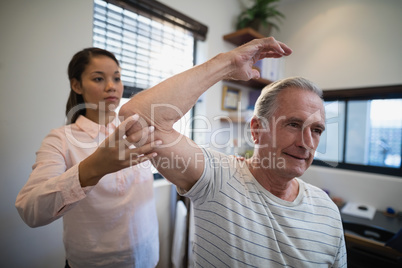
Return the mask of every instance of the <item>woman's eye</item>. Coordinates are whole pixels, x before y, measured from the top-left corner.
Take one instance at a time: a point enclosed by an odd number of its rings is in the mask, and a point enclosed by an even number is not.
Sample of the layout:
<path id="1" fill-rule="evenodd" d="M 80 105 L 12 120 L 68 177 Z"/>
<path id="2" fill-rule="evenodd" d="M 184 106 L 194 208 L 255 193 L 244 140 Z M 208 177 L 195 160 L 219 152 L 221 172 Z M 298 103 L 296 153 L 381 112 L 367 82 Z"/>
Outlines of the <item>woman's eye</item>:
<path id="1" fill-rule="evenodd" d="M 116 77 L 115 80 L 116 82 L 120 82 L 121 80 L 121 78 L 120 77 Z"/>
<path id="2" fill-rule="evenodd" d="M 97 77 L 93 79 L 95 80 L 93 81 L 98 82 L 100 82 L 104 79 L 100 77 Z"/>

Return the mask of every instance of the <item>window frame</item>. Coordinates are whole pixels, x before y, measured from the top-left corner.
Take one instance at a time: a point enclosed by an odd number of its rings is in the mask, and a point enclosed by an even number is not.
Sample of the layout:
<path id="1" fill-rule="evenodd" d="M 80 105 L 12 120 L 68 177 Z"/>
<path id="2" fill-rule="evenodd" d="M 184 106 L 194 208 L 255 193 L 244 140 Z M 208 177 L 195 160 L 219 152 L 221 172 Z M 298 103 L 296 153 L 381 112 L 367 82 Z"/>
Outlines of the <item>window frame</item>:
<path id="1" fill-rule="evenodd" d="M 383 167 L 367 165 L 345 163 L 346 145 L 346 136 L 347 130 L 346 126 L 347 122 L 347 112 L 348 114 L 347 105 L 348 101 L 361 100 L 390 99 L 402 98 L 402 85 L 391 85 L 387 86 L 382 86 L 358 88 L 351 89 L 325 90 L 323 92 L 323 97 L 324 101 L 345 101 L 345 126 L 343 136 L 343 153 L 342 162 L 337 163 L 333 162 L 314 159 L 312 164 L 317 166 L 334 167 L 340 169 L 388 175 L 402 177 L 402 163 L 399 168 Z"/>
<path id="2" fill-rule="evenodd" d="M 127 9 L 145 16 L 150 16 L 156 17 L 162 20 L 183 28 L 191 32 L 196 40 L 205 41 L 207 34 L 208 30 L 208 26 L 205 25 L 198 21 L 193 19 L 186 15 L 162 3 L 155 0 L 102 0 L 104 1 L 113 4 L 122 8 Z"/>

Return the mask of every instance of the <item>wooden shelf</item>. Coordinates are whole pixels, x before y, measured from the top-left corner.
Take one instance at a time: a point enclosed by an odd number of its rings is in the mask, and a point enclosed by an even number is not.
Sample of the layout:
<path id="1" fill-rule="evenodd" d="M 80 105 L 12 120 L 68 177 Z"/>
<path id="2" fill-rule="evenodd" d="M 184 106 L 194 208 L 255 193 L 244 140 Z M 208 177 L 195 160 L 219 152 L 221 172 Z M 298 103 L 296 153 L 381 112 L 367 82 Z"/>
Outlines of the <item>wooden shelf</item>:
<path id="1" fill-rule="evenodd" d="M 267 85 L 272 83 L 272 81 L 266 79 L 260 78 L 258 79 L 252 79 L 248 81 L 230 80 L 223 80 L 225 81 L 242 85 L 250 87 L 256 89 L 260 89 L 260 90 L 266 86 Z"/>
<path id="2" fill-rule="evenodd" d="M 239 46 L 250 41 L 254 39 L 262 38 L 266 37 L 253 29 L 251 28 L 244 28 L 233 33 L 227 34 L 223 36 L 223 39 L 235 45 Z"/>
<path id="3" fill-rule="evenodd" d="M 218 119 L 222 122 L 235 123 L 247 123 L 247 122 L 244 117 L 238 118 L 240 117 L 230 116 L 223 116 Z"/>

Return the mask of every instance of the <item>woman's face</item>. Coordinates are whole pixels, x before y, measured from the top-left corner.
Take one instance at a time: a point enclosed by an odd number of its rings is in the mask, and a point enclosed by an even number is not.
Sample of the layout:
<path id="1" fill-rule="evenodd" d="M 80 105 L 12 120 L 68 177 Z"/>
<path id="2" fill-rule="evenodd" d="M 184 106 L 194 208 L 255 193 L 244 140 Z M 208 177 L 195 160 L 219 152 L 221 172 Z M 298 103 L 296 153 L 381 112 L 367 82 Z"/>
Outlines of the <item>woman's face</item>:
<path id="1" fill-rule="evenodd" d="M 120 68 L 114 60 L 106 56 L 101 55 L 93 57 L 81 76 L 81 83 L 75 80 L 72 82 L 72 87 L 75 92 L 83 96 L 84 102 L 86 103 L 87 115 L 102 112 L 108 113 L 114 111 L 118 106 L 123 93 L 123 86 L 121 78 Z"/>

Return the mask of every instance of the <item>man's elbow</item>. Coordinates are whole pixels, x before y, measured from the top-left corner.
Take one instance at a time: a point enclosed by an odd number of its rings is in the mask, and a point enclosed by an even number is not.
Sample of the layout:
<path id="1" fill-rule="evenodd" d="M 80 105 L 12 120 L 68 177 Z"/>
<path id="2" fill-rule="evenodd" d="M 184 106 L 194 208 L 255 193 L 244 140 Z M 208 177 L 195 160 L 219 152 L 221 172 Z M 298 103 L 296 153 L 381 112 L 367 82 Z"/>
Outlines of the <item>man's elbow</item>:
<path id="1" fill-rule="evenodd" d="M 163 132 L 169 132 L 173 131 L 173 126 L 176 121 L 181 118 L 177 115 L 177 111 L 167 104 L 156 104 L 154 103 L 150 104 L 141 100 L 137 95 L 128 102 L 121 107 L 119 113 L 119 118 L 124 120 L 130 116 L 137 114 L 140 116 L 141 120 L 145 120 L 148 125 L 152 125 Z"/>
<path id="2" fill-rule="evenodd" d="M 119 111 L 119 115 L 118 115 L 120 120 L 123 121 L 129 117 L 135 115 L 133 114 L 137 114 L 139 115 L 141 119 L 139 120 L 145 120 L 148 125 L 154 125 L 154 123 L 149 115 L 151 111 L 143 98 L 141 98 L 141 93 L 138 93 L 126 103 L 122 105 Z"/>

